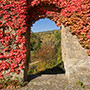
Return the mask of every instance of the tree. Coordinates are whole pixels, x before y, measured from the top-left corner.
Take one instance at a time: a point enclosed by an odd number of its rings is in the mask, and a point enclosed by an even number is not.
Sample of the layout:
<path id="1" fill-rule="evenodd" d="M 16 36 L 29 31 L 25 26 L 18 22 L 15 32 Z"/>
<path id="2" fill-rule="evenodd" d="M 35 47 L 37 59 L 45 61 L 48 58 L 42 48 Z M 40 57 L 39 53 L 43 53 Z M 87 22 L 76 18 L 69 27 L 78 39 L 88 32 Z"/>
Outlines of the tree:
<path id="1" fill-rule="evenodd" d="M 35 34 L 36 33 L 31 32 L 31 36 L 30 43 L 31 51 L 37 52 L 37 51 L 41 46 L 41 42 L 40 37 Z"/>
<path id="2" fill-rule="evenodd" d="M 49 63 L 50 62 L 54 59 L 55 55 L 55 51 L 53 47 L 50 45 L 48 45 L 44 44 L 41 49 L 40 48 L 37 54 L 37 56 L 39 59 L 40 60 L 44 61 Z"/>

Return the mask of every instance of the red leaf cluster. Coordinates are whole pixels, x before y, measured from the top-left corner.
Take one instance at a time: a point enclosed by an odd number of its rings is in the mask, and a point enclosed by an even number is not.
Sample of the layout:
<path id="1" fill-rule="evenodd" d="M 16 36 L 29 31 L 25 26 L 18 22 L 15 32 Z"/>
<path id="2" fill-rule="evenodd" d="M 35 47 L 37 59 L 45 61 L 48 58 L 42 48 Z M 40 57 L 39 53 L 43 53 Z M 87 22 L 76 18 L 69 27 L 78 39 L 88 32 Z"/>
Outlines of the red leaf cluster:
<path id="1" fill-rule="evenodd" d="M 26 16 L 27 12 L 27 1 L 25 0 L 1 0 L 0 3 L 0 49 L 3 49 L 1 50 L 3 51 L 0 50 L 0 78 L 4 77 L 4 75 L 6 75 L 8 73 L 14 72 L 18 74 L 20 71 L 20 70 L 25 68 L 24 65 L 26 58 L 26 49 L 25 45 L 26 41 L 24 34 L 26 31 L 28 26 L 27 25 L 26 19 L 28 18 Z M 5 74 L 6 69 L 7 71 Z"/>
<path id="2" fill-rule="evenodd" d="M 87 50 L 88 55 L 90 55 L 90 0 L 29 0 L 27 3 L 27 0 L 0 0 L 0 77 L 1 79 L 4 75 L 5 70 L 8 70 L 8 73 L 15 72 L 15 73 L 19 73 L 21 69 L 25 69 L 24 65 L 26 58 L 26 48 L 25 43 L 26 45 L 26 40 L 24 35 L 26 32 L 28 27 L 31 27 L 34 22 L 42 18 L 48 18 L 55 22 L 57 26 L 60 26 L 62 22 L 64 25 L 69 27 L 72 34 L 76 35 L 79 39 L 80 44 Z"/>

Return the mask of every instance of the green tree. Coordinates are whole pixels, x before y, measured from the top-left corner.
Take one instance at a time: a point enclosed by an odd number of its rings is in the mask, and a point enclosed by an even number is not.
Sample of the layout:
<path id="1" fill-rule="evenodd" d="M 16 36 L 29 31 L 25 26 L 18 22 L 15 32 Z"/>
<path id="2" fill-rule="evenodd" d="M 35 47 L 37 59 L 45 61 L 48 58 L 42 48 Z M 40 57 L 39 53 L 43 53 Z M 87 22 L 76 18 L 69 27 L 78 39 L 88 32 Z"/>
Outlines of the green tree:
<path id="1" fill-rule="evenodd" d="M 39 48 L 40 50 L 41 47 L 41 41 L 39 36 L 32 32 L 31 31 L 31 36 L 30 43 L 31 51 L 37 52 Z"/>

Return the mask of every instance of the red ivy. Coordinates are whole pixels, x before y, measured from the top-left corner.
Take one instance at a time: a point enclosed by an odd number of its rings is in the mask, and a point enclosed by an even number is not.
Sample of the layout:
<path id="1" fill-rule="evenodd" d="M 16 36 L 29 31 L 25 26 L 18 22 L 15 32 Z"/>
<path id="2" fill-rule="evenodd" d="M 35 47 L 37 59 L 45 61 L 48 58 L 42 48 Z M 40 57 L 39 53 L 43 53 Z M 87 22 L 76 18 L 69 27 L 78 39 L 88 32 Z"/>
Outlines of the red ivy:
<path id="1" fill-rule="evenodd" d="M 45 17 L 49 18 L 54 21 L 55 21 L 57 26 L 60 26 L 62 22 L 65 26 L 71 27 L 70 28 L 71 33 L 77 35 L 77 36 L 79 39 L 80 44 L 85 48 L 87 49 L 87 52 L 89 56 L 90 54 L 90 0 L 29 0 L 29 2 L 26 1 L 28 0 L 0 0 L 0 46 L 1 44 L 0 49 L 2 49 L 0 52 L 0 78 L 1 78 L 5 75 L 2 73 L 6 70 L 8 70 L 8 73 L 14 72 L 18 74 L 20 71 L 20 70 L 25 68 L 24 63 L 25 65 L 26 55 L 26 46 L 25 48 L 26 40 L 24 34 L 29 26 L 32 26 L 33 23 L 41 18 L 45 18 Z M 49 8 L 47 9 L 46 7 L 48 6 Z"/>

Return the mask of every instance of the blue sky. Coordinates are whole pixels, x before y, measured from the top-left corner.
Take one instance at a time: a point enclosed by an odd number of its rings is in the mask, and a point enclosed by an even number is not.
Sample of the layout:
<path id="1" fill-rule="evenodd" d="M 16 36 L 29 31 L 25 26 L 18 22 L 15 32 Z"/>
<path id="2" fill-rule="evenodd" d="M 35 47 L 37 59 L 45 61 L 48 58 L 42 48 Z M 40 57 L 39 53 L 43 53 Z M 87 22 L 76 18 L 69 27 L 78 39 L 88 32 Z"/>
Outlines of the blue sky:
<path id="1" fill-rule="evenodd" d="M 55 23 L 55 22 L 52 21 L 47 18 L 43 19 L 41 19 L 35 22 L 31 28 L 32 31 L 35 32 L 50 31 L 51 30 L 60 29 L 60 27 L 57 27 Z"/>

